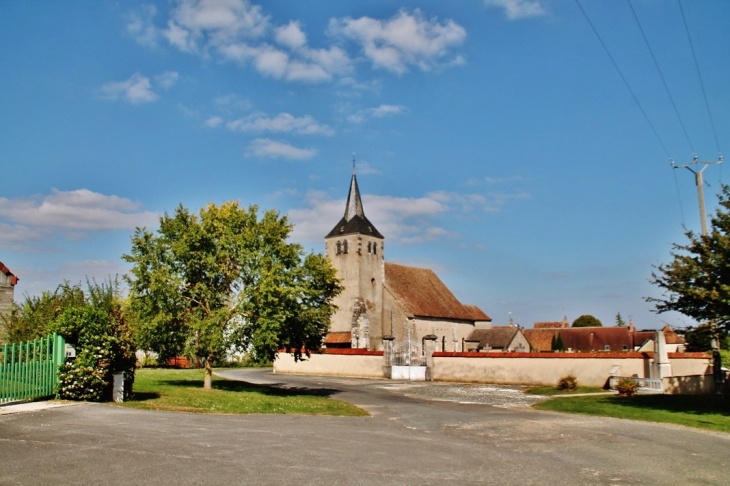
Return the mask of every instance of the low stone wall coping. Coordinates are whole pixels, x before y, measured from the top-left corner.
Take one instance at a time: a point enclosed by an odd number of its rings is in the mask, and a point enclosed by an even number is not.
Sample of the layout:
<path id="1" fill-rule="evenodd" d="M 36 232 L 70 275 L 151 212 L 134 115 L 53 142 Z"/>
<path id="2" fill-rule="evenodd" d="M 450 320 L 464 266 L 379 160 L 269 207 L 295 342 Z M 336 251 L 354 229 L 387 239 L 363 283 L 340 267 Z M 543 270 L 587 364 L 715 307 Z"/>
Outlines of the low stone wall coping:
<path id="1" fill-rule="evenodd" d="M 433 357 L 453 357 L 476 358 L 536 358 L 559 359 L 645 359 L 653 357 L 653 353 L 623 352 L 542 352 L 538 353 L 532 352 L 434 352 Z M 707 353 L 697 352 L 692 352 L 688 353 L 668 353 L 668 358 L 673 359 L 710 359 L 711 355 Z"/>

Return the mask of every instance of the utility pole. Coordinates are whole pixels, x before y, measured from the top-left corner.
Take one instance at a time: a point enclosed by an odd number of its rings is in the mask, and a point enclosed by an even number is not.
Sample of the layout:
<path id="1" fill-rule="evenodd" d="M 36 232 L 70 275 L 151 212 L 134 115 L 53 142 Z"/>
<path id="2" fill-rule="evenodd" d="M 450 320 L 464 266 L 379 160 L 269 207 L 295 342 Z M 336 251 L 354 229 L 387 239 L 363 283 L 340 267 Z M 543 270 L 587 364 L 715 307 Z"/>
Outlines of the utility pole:
<path id="1" fill-rule="evenodd" d="M 720 164 L 724 161 L 722 154 L 719 155 L 718 161 L 712 162 L 702 161 L 698 160 L 698 155 L 694 154 L 693 161 L 688 164 L 680 166 L 676 165 L 674 160 L 670 159 L 671 164 L 674 169 L 686 168 L 687 169 L 694 174 L 698 193 L 702 236 L 707 236 L 707 227 L 703 186 L 703 172 L 708 166 Z M 703 166 L 699 169 L 693 168 L 693 166 L 699 166 Z"/>

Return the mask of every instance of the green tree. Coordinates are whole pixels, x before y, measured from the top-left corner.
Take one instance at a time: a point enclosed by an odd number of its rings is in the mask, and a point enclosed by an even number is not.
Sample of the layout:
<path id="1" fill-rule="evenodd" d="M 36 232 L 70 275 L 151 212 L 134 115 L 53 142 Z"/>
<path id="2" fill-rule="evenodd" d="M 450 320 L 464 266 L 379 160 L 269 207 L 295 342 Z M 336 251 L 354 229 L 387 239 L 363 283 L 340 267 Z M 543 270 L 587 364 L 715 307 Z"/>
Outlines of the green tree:
<path id="1" fill-rule="evenodd" d="M 626 326 L 626 322 L 623 319 L 619 311 L 616 316 L 616 326 L 618 327 L 622 327 Z"/>
<path id="2" fill-rule="evenodd" d="M 52 291 L 43 291 L 40 296 L 31 296 L 25 293 L 24 300 L 21 304 L 13 304 L 10 313 L 2 316 L 5 332 L 4 341 L 11 343 L 15 343 L 34 340 L 48 334 L 50 324 L 62 314 L 65 309 L 84 305 L 86 298 L 80 284 L 72 285 L 67 281 Z"/>
<path id="3" fill-rule="evenodd" d="M 554 351 L 565 351 L 565 346 L 562 337 L 560 333 L 556 333 L 558 334 L 553 335 L 551 346 L 551 350 Z"/>
<path id="4" fill-rule="evenodd" d="M 662 289 L 663 295 L 658 298 L 650 297 L 645 300 L 655 303 L 655 312 L 677 311 L 700 322 L 712 322 L 720 334 L 727 334 L 730 329 L 730 187 L 723 185 L 715 215 L 711 219 L 711 227 L 707 236 L 698 235 L 689 230 L 685 234 L 688 240 L 687 244 L 674 244 L 670 263 L 656 266 L 650 281 Z"/>
<path id="5" fill-rule="evenodd" d="M 292 226 L 286 217 L 280 217 L 276 211 L 265 211 L 259 219 L 258 207 L 240 208 L 236 202 L 226 202 L 219 206 L 210 204 L 195 215 L 180 204 L 173 215 L 163 214 L 157 234 L 138 228 L 133 236 L 131 253 L 122 257 L 133 265 L 129 282 L 131 307 L 138 323 L 138 341 L 145 348 L 158 352 L 163 360 L 181 353 L 205 358 L 205 388 L 211 388 L 213 363 L 224 358 L 231 349 L 251 352 L 260 360 L 274 360 L 278 349 L 285 349 L 299 359 L 320 347 L 336 308 L 332 302 L 341 289 L 335 270 L 324 256 L 312 253 L 306 255 L 300 245 L 287 242 Z"/>
<path id="6" fill-rule="evenodd" d="M 591 315 L 581 315 L 572 323 L 572 327 L 576 328 L 585 327 L 602 327 L 602 322 L 595 317 Z"/>

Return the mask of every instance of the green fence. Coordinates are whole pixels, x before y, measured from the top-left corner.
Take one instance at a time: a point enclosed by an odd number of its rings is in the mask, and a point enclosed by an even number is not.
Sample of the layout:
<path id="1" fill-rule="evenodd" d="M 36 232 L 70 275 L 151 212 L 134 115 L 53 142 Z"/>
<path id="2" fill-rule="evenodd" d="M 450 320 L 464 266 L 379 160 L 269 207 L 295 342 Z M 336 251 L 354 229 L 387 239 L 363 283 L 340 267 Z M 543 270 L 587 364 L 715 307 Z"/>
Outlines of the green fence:
<path id="1" fill-rule="evenodd" d="M 4 344 L 0 366 L 0 403 L 45 397 L 53 395 L 55 386 L 57 382 L 58 368 L 65 360 L 65 342 L 62 336 L 55 334 L 30 342 L 8 345 Z"/>

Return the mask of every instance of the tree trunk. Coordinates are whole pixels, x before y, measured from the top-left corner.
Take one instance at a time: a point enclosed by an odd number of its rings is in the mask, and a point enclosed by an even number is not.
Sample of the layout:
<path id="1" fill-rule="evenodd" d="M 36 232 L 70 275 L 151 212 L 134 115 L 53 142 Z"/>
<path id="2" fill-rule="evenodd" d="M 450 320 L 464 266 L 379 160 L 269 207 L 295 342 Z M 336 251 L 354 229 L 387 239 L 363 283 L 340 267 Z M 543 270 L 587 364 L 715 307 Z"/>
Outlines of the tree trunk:
<path id="1" fill-rule="evenodd" d="M 205 362 L 204 389 L 208 390 L 212 389 L 212 365 L 213 357 L 214 356 L 210 355 L 206 358 Z"/>

